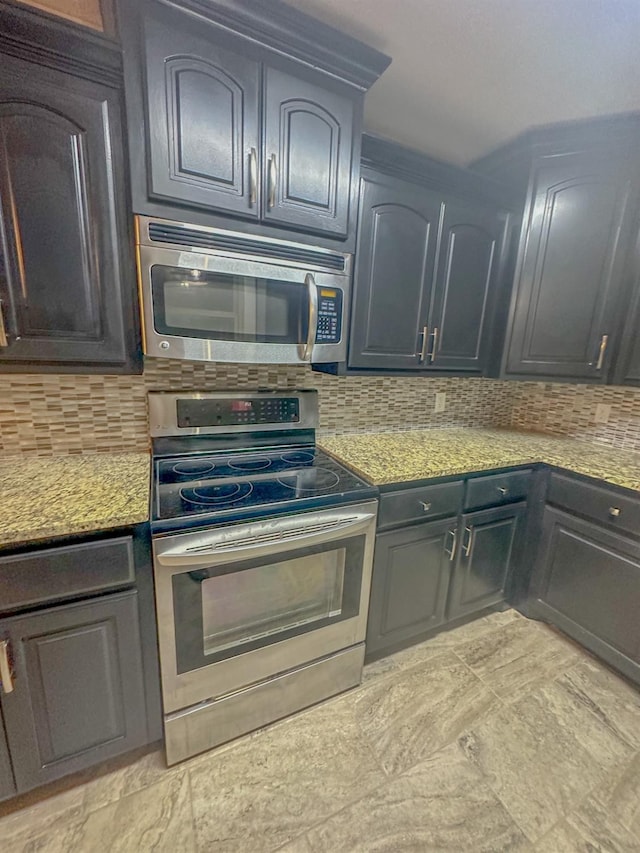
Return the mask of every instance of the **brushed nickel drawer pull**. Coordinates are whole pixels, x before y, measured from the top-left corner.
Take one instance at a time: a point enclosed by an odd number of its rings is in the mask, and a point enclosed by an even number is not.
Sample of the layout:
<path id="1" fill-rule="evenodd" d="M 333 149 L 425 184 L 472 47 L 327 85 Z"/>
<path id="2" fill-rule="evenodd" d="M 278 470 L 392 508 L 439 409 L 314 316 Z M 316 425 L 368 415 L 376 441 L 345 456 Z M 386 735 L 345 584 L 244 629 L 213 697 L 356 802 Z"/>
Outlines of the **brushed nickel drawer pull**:
<path id="1" fill-rule="evenodd" d="M 422 335 L 422 343 L 421 348 L 417 354 L 419 357 L 419 362 L 424 363 L 428 355 L 428 341 L 429 337 L 428 326 L 424 326 L 422 332 L 418 334 Z"/>
<path id="2" fill-rule="evenodd" d="M 450 552 L 447 548 L 445 543 L 444 549 L 445 553 L 449 556 L 449 561 L 453 561 L 455 557 L 457 546 L 457 529 L 451 529 L 447 531 L 447 535 L 452 536 L 452 544 Z"/>
<path id="3" fill-rule="evenodd" d="M 606 350 L 608 342 L 608 334 L 602 334 L 600 341 L 598 356 L 595 368 L 598 371 L 602 369 L 603 364 Z"/>
<path id="4" fill-rule="evenodd" d="M 499 492 L 503 497 L 509 494 L 509 489 L 506 487 L 498 487 Z"/>
<path id="5" fill-rule="evenodd" d="M 0 300 L 0 347 L 4 348 L 8 346 L 8 341 L 4 319 L 3 311 L 2 300 Z"/>
<path id="6" fill-rule="evenodd" d="M 609 508 L 609 513 L 610 517 L 615 518 L 619 517 L 621 514 L 621 510 L 619 507 L 613 506 Z"/>
<path id="7" fill-rule="evenodd" d="M 268 205 L 269 209 L 274 208 L 276 203 L 277 173 L 277 168 L 276 155 L 273 153 L 269 159 L 269 182 Z"/>
<path id="8" fill-rule="evenodd" d="M 250 186 L 250 191 L 249 200 L 250 206 L 254 206 L 257 201 L 257 154 L 256 149 L 252 147 L 250 151 L 249 158 Z"/>
<path id="9" fill-rule="evenodd" d="M 474 528 L 469 526 L 465 526 L 465 532 L 469 535 L 466 543 L 463 547 L 463 552 L 466 557 L 470 557 L 473 548 L 474 538 Z"/>
<path id="10" fill-rule="evenodd" d="M 438 344 L 439 328 L 435 327 L 432 333 L 433 341 L 432 349 L 430 353 L 430 363 L 433 363 L 435 361 L 437 348 Z"/>
<path id="11" fill-rule="evenodd" d="M 420 504 L 424 512 L 428 512 L 431 508 L 432 507 L 432 503 L 431 502 L 419 501 Z"/>
<path id="12" fill-rule="evenodd" d="M 14 676 L 10 662 L 9 647 L 9 642 L 7 639 L 0 641 L 0 680 L 4 694 L 12 693 L 14 689 Z"/>

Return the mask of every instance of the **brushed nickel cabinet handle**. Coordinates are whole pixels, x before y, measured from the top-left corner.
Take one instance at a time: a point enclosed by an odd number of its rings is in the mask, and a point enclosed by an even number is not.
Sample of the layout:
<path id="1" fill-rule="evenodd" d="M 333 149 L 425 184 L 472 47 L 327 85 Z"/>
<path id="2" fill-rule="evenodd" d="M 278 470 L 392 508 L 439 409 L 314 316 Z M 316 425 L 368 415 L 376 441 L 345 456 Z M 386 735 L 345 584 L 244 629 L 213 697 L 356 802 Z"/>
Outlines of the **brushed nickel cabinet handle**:
<path id="1" fill-rule="evenodd" d="M 609 508 L 609 513 L 610 517 L 615 518 L 619 517 L 621 514 L 621 510 L 619 507 L 613 506 Z"/>
<path id="2" fill-rule="evenodd" d="M 430 363 L 433 363 L 435 361 L 437 348 L 438 344 L 439 334 L 439 328 L 435 327 L 432 333 L 433 342 L 432 347 L 430 354 Z"/>
<path id="3" fill-rule="evenodd" d="M 8 341 L 4 319 L 2 300 L 0 300 L 0 347 L 4 348 L 8 346 Z"/>
<path id="4" fill-rule="evenodd" d="M 250 190 L 249 199 L 250 206 L 254 206 L 257 201 L 257 154 L 256 149 L 252 147 L 249 154 Z"/>
<path id="5" fill-rule="evenodd" d="M 445 553 L 449 556 L 449 561 L 453 561 L 455 557 L 457 546 L 457 529 L 451 529 L 447 531 L 447 535 L 452 536 L 452 543 L 451 548 L 452 549 L 448 550 L 445 543 L 444 549 Z"/>
<path id="6" fill-rule="evenodd" d="M 424 512 L 428 512 L 431 508 L 432 507 L 432 503 L 431 502 L 419 501 L 420 504 Z"/>
<path id="7" fill-rule="evenodd" d="M 466 557 L 470 557 L 472 552 L 474 540 L 474 528 L 469 526 L 465 526 L 465 532 L 468 536 L 467 541 L 465 545 L 463 545 L 463 552 Z"/>
<path id="8" fill-rule="evenodd" d="M 509 494 L 509 489 L 506 487 L 498 487 L 497 489 L 499 492 L 503 497 Z"/>
<path id="9" fill-rule="evenodd" d="M 427 354 L 429 333 L 428 330 L 428 326 L 424 326 L 422 332 L 418 333 L 422 336 L 422 344 L 420 349 L 417 354 L 419 357 L 419 362 L 422 363 L 426 362 Z"/>
<path id="10" fill-rule="evenodd" d="M 272 154 L 269 160 L 269 184 L 268 205 L 269 209 L 275 208 L 276 198 L 277 174 L 277 168 L 276 155 Z"/>
<path id="11" fill-rule="evenodd" d="M 13 692 L 14 688 L 13 672 L 11 667 L 9 650 L 9 641 L 5 639 L 0 641 L 0 682 L 2 686 L 2 690 L 6 694 Z"/>
<path id="12" fill-rule="evenodd" d="M 603 364 L 609 336 L 606 333 L 601 336 L 600 342 L 598 356 L 595 368 L 598 371 L 602 369 Z"/>

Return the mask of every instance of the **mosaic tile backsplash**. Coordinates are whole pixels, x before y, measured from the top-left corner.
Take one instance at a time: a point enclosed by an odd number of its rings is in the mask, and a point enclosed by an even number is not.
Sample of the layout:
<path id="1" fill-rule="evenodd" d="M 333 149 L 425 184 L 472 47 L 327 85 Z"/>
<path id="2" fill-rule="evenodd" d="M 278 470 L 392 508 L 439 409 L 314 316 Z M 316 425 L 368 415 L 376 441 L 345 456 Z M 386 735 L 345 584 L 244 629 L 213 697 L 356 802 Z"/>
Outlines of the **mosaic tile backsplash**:
<path id="1" fill-rule="evenodd" d="M 309 368 L 267 365 L 211 365 L 194 362 L 148 359 L 143 376 L 0 375 L 0 450 L 4 455 L 22 453 L 46 455 L 65 453 L 138 451 L 148 449 L 148 435 L 146 393 L 150 390 L 219 390 L 223 389 L 297 387 L 319 389 L 320 427 L 322 432 L 355 432 L 403 429 L 422 426 L 495 426 L 505 422 L 510 412 L 508 383 L 475 378 L 335 377 L 312 372 Z M 434 414 L 435 393 L 440 391 L 447 392 L 446 411 Z"/>
<path id="2" fill-rule="evenodd" d="M 321 433 L 358 432 L 444 426 L 513 427 L 582 438 L 626 449 L 640 450 L 640 390 L 491 380 L 475 378 L 373 377 L 336 377 L 315 373 L 305 367 L 227 364 L 212 365 L 193 362 L 147 359 L 144 376 L 0 375 L 0 452 L 5 456 L 23 453 L 45 455 L 72 453 L 141 451 L 148 448 L 146 395 L 148 390 L 206 390 L 291 387 L 316 388 L 319 392 Z M 607 424 L 594 423 L 596 403 L 610 404 L 611 414 Z M 435 393 L 443 391 L 447 394 L 445 412 L 434 414 Z"/>

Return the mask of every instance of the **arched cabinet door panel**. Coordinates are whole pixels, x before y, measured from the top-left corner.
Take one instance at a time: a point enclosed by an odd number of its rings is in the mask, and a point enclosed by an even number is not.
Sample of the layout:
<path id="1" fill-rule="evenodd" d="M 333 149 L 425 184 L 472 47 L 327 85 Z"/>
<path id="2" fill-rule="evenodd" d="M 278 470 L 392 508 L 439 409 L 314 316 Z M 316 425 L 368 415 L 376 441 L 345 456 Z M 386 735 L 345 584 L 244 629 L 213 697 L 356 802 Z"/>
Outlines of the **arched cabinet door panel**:
<path id="1" fill-rule="evenodd" d="M 424 370 L 428 340 L 423 340 L 431 303 L 436 246 L 441 210 L 440 198 L 425 189 L 385 175 L 367 172 L 361 181 L 358 244 L 354 284 L 349 360 L 349 367 Z"/>
<path id="2" fill-rule="evenodd" d="M 496 210 L 460 200 L 449 200 L 445 207 L 430 333 L 429 364 L 433 368 L 482 372 L 486 366 L 489 342 L 488 335 L 499 268 L 502 245 L 507 219 Z"/>
<path id="3" fill-rule="evenodd" d="M 123 203 L 120 104 L 116 92 L 112 88 L 9 57 L 1 57 L 3 72 L 0 84 L 0 224 L 2 235 L 2 262 L 0 266 L 0 294 L 4 331 L 0 341 L 0 362 L 26 365 L 53 365 L 86 372 L 94 365 L 108 365 L 106 371 L 131 370 L 136 348 L 132 307 L 135 282 L 128 252 L 129 230 Z"/>
<path id="4" fill-rule="evenodd" d="M 162 18 L 151 6 L 145 24 L 147 99 L 149 137 L 148 141 L 150 166 L 148 191 L 151 197 L 180 201 L 193 206 L 215 208 L 251 218 L 259 217 L 259 186 L 258 100 L 260 72 L 260 64 L 222 49 L 205 33 L 198 35 L 194 25 L 186 26 L 183 14 L 172 26 L 174 13 L 161 9 Z"/>
<path id="5" fill-rule="evenodd" d="M 265 66 L 264 111 L 265 146 L 263 156 L 263 216 L 268 221 L 343 236 L 347 235 L 353 142 L 354 104 L 353 99 L 313 85 L 304 80 Z"/>
<path id="6" fill-rule="evenodd" d="M 541 157 L 535 165 L 530 203 L 522 239 L 516 285 L 516 299 L 506 367 L 507 373 L 587 379 L 605 382 L 615 341 L 615 324 L 623 281 L 623 267 L 633 203 L 628 165 L 615 157 L 599 159 L 582 153 L 556 157 Z"/>

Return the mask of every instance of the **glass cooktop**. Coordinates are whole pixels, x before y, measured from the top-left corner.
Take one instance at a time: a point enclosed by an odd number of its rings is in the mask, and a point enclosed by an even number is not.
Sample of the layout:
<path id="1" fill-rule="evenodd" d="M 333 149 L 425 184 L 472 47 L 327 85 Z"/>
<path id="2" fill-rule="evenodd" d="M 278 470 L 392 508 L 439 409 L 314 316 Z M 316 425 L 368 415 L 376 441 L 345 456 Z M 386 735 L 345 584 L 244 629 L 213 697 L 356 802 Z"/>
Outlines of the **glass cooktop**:
<path id="1" fill-rule="evenodd" d="M 366 483 L 315 446 L 299 447 L 201 455 L 182 455 L 156 460 L 152 520 L 154 528 L 173 529 L 194 524 L 239 520 L 271 514 L 290 512 L 374 497 L 377 493 L 376 488 Z"/>

